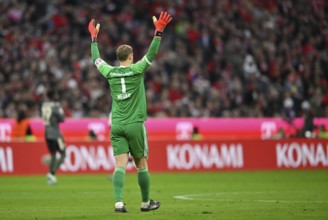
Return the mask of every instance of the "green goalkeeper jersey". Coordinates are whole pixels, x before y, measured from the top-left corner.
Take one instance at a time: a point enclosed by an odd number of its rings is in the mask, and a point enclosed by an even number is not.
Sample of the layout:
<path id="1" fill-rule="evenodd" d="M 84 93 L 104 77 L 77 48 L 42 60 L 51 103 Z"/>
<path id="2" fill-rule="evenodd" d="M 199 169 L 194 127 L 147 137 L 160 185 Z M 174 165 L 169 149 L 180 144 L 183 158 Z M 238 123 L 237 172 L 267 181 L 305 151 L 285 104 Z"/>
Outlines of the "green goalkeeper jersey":
<path id="1" fill-rule="evenodd" d="M 150 46 L 146 54 L 143 59 L 129 66 L 111 66 L 103 60 L 100 57 L 97 43 L 91 43 L 91 52 L 93 61 L 101 73 L 109 82 L 112 99 L 112 114 L 111 123 L 121 125 L 137 122 L 144 122 L 147 118 L 146 97 L 144 83 L 144 73 L 151 64 L 157 54 L 160 43 L 160 38 L 156 38 L 154 37 Z"/>

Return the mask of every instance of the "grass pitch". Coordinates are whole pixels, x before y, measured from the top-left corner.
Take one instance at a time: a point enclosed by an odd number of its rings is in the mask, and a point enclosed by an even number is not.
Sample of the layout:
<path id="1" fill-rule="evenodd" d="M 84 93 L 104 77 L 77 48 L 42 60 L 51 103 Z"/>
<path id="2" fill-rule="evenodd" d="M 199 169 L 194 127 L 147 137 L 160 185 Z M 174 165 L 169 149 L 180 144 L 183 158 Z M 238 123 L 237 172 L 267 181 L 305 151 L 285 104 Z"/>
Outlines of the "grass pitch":
<path id="1" fill-rule="evenodd" d="M 256 172 L 226 172 L 151 174 L 152 187 L 151 192 L 151 197 L 160 200 L 162 204 L 159 210 L 146 213 L 140 213 L 140 194 L 135 173 L 127 174 L 124 197 L 128 213 L 113 213 L 113 190 L 112 183 L 106 175 L 58 175 L 59 184 L 55 186 L 47 186 L 45 176 L 0 177 L 0 220 L 23 219 L 81 219 L 85 220 L 106 219 L 140 219 L 144 220 L 151 219 L 186 219 L 190 220 L 209 219 L 297 219 L 328 219 L 328 171 L 278 171 Z"/>

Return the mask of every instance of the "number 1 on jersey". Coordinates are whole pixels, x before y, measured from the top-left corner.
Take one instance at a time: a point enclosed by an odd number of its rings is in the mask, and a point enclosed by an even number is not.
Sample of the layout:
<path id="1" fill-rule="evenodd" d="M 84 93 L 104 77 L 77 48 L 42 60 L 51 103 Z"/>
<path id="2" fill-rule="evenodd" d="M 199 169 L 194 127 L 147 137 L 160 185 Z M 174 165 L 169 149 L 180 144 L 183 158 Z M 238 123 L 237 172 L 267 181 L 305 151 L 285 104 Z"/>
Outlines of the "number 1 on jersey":
<path id="1" fill-rule="evenodd" d="M 122 92 L 122 93 L 126 93 L 126 89 L 125 80 L 124 78 L 121 78 Z"/>

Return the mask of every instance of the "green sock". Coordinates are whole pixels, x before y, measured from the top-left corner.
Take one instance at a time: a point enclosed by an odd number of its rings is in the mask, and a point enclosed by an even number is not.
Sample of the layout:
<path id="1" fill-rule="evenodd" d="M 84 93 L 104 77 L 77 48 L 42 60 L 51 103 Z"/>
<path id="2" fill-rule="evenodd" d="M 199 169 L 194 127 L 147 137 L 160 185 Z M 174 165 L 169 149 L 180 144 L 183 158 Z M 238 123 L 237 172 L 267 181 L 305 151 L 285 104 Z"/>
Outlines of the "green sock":
<path id="1" fill-rule="evenodd" d="M 143 169 L 138 169 L 137 174 L 138 172 L 138 181 L 141 191 L 142 198 L 142 202 L 148 202 L 149 200 L 150 182 L 150 175 L 148 171 L 148 168 L 141 168 Z"/>
<path id="2" fill-rule="evenodd" d="M 121 167 L 117 167 L 115 170 L 113 177 L 114 192 L 114 196 L 115 202 L 119 202 L 123 201 L 122 198 L 123 191 L 125 178 L 125 168 Z"/>

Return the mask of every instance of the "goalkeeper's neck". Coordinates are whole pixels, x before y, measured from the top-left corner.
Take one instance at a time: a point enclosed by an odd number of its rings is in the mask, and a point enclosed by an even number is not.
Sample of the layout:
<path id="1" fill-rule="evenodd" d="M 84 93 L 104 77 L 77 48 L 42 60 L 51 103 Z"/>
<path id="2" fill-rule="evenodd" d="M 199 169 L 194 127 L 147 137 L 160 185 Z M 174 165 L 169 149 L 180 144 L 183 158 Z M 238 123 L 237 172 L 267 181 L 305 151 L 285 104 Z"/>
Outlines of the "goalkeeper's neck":
<path id="1" fill-rule="evenodd" d="M 120 66 L 122 67 L 126 67 L 132 65 L 133 63 L 133 53 L 131 53 L 126 60 L 122 61 L 118 61 L 120 62 Z"/>

